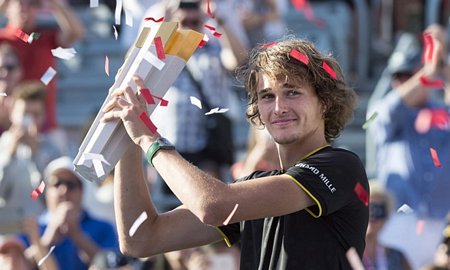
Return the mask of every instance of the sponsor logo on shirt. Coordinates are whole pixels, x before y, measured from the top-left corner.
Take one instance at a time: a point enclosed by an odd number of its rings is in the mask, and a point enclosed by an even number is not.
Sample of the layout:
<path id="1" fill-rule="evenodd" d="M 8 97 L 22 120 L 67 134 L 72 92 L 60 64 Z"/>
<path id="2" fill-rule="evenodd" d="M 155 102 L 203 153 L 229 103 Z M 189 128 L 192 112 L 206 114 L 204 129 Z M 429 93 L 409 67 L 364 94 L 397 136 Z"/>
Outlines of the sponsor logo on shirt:
<path id="1" fill-rule="evenodd" d="M 319 179 L 323 182 L 330 191 L 331 193 L 335 193 L 336 191 L 336 189 L 333 184 L 324 173 L 321 173 L 320 170 L 313 166 L 303 163 L 299 163 L 295 165 L 301 168 L 304 168 L 309 170 L 316 175 L 318 175 Z"/>

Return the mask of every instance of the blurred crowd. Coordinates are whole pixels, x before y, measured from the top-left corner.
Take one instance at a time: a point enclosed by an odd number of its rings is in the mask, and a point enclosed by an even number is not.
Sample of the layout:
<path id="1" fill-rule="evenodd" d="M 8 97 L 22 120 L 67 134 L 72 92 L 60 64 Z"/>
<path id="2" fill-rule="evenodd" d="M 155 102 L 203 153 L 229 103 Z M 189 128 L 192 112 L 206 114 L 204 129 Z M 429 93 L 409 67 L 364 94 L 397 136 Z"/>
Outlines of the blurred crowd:
<path id="1" fill-rule="evenodd" d="M 236 69 L 246 63 L 248 49 L 272 42 L 285 35 L 294 35 L 312 40 L 320 50 L 336 55 L 348 80 L 365 101 L 356 115 L 368 118 L 364 129 L 357 127 L 366 139 L 365 152 L 357 152 L 366 163 L 367 175 L 371 178 L 370 217 L 363 263 L 366 269 L 450 269 L 450 133 L 450 75 L 449 32 L 450 1 L 316 0 L 305 1 L 283 0 L 127 0 L 119 10 L 115 1 L 107 0 L 90 7 L 94 1 L 68 0 L 0 0 L 1 19 L 0 40 L 0 269 L 210 269 L 239 269 L 239 247 L 227 248 L 224 243 L 193 249 L 172 252 L 150 258 L 131 258 L 120 253 L 115 229 L 113 179 L 113 172 L 101 183 L 90 183 L 74 172 L 73 158 L 92 120 L 86 118 L 83 125 L 73 126 L 59 120 L 61 87 L 59 75 L 51 76 L 52 69 L 67 75 L 63 61 L 52 54 L 52 49 L 75 47 L 102 40 L 91 37 L 94 32 L 113 40 L 124 56 L 140 31 L 144 18 L 163 18 L 167 21 L 178 21 L 181 28 L 192 29 L 209 35 L 209 41 L 195 52 L 165 97 L 171 104 L 164 108 L 159 107 L 150 117 L 181 154 L 192 163 L 226 182 L 245 176 L 256 170 L 267 170 L 280 168 L 276 145 L 266 130 L 252 127 L 241 119 L 246 107 L 245 93 L 234 77 Z M 223 114 L 232 122 L 232 135 L 229 139 L 234 146 L 232 159 L 220 159 L 208 152 L 207 110 L 216 107 L 230 109 Z M 173 209 L 180 203 L 152 167 L 147 166 L 148 187 L 160 212 Z M 85 20 L 85 13 L 102 8 L 112 27 L 93 30 L 94 25 Z M 191 104 L 191 95 L 203 101 L 204 107 L 201 111 Z M 214 37 L 204 24 L 213 25 L 222 36 Z M 112 38 L 118 30 L 118 41 Z"/>

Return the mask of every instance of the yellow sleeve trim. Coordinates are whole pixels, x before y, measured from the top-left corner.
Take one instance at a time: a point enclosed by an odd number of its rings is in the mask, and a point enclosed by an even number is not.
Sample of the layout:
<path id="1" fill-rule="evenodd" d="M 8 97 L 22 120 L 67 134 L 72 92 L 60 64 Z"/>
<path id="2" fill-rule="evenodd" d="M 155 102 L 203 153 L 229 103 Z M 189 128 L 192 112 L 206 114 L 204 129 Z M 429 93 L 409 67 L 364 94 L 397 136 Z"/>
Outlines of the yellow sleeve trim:
<path id="1" fill-rule="evenodd" d="M 215 226 L 213 226 L 220 234 L 228 247 L 231 247 L 232 246 L 231 243 L 228 238 L 223 232 L 221 229 Z"/>
<path id="2" fill-rule="evenodd" d="M 322 214 L 322 207 L 320 203 L 316 197 L 307 189 L 299 182 L 293 177 L 287 174 L 283 174 L 287 176 L 296 184 L 306 193 L 310 196 L 317 205 L 319 209 L 319 213 L 318 214 L 314 214 L 313 211 L 308 208 L 305 208 L 305 210 L 315 218 L 319 218 Z"/>

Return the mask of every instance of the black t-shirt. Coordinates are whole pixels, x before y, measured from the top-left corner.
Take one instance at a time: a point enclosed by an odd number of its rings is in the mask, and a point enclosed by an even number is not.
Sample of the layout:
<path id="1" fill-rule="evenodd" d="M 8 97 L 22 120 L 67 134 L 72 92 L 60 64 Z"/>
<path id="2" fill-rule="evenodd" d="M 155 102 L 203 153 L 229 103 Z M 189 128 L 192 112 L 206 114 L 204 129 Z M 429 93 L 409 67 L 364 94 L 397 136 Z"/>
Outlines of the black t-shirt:
<path id="1" fill-rule="evenodd" d="M 245 178 L 237 181 L 244 181 L 271 175 L 286 174 L 315 201 L 316 205 L 303 210 L 279 217 L 271 217 L 231 224 L 219 228 L 232 244 L 241 240 L 241 269 L 287 269 L 291 270 L 306 269 L 320 269 L 351 269 L 346 256 L 346 251 L 353 246 L 361 258 L 365 247 L 365 235 L 368 223 L 368 208 L 354 190 L 358 182 L 368 193 L 369 189 L 367 178 L 362 161 L 353 153 L 346 150 L 329 147 L 325 147 L 300 161 L 285 172 L 279 171 L 262 172 L 258 171 Z"/>

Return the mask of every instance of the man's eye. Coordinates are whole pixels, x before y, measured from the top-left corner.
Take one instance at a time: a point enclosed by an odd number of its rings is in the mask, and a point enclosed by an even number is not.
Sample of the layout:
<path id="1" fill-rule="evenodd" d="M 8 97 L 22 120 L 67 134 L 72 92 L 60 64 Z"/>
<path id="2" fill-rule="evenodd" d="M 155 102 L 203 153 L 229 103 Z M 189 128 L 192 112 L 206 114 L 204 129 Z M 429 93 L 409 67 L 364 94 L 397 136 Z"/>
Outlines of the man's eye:
<path id="1" fill-rule="evenodd" d="M 289 96 L 294 96 L 299 94 L 299 92 L 295 90 L 289 90 L 288 93 Z"/>
<path id="2" fill-rule="evenodd" d="M 273 95 L 271 94 L 264 94 L 259 97 L 262 99 L 269 99 L 273 97 Z"/>

